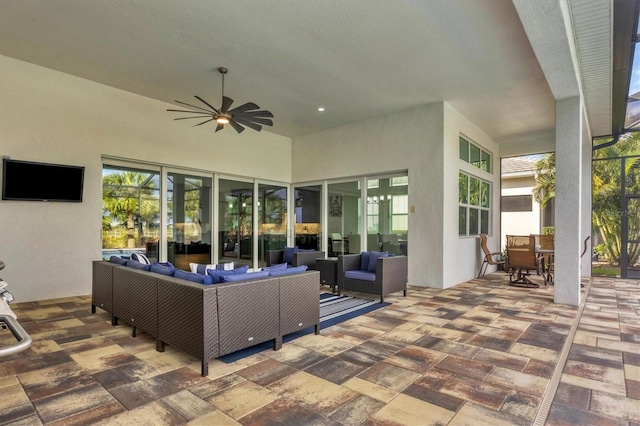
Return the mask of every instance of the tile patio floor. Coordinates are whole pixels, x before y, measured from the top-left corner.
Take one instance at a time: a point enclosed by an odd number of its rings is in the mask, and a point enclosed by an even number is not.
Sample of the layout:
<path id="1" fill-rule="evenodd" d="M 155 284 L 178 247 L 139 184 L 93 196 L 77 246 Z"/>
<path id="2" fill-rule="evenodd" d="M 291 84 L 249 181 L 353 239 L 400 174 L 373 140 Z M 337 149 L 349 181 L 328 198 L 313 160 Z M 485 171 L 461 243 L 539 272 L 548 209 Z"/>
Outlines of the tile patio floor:
<path id="1" fill-rule="evenodd" d="M 168 346 L 163 354 L 155 351 L 155 341 L 142 332 L 134 339 L 128 325 L 112 327 L 107 312 L 90 313 L 90 296 L 76 297 L 10 305 L 34 340 L 29 350 L 0 360 L 0 424 L 23 425 L 189 425 L 474 425 L 640 425 L 640 281 L 598 278 L 585 282 L 586 301 L 581 308 L 552 304 L 553 286 L 530 289 L 508 287 L 505 273 L 497 273 L 445 290 L 411 287 L 406 298 L 396 294 L 386 298 L 388 307 L 284 344 L 280 351 L 267 350 L 229 365 L 217 360 L 210 361 L 209 377 L 200 377 L 200 361 Z M 8 340 L 8 332 L 0 330 L 0 342 Z"/>

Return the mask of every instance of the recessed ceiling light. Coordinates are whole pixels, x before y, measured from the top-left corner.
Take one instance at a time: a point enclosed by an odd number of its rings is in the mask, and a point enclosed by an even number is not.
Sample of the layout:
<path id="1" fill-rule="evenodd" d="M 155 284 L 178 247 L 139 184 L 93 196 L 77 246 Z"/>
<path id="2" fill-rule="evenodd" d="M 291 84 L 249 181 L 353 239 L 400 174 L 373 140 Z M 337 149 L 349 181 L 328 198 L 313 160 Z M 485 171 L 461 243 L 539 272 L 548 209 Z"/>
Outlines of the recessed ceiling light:
<path id="1" fill-rule="evenodd" d="M 325 108 L 323 107 L 318 107 L 317 111 L 318 110 L 320 112 L 326 111 L 325 110 Z"/>

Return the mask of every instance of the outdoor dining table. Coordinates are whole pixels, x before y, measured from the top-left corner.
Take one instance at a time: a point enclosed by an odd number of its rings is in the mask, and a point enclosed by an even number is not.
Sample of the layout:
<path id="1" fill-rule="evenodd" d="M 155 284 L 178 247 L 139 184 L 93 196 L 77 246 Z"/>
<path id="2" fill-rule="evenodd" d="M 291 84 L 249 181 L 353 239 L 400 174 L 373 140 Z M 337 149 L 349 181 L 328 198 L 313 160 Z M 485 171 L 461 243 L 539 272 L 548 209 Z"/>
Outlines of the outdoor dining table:
<path id="1" fill-rule="evenodd" d="M 554 253 L 554 249 L 537 249 L 536 253 L 542 256 L 542 264 L 541 266 L 543 275 L 545 278 L 545 282 L 549 283 L 553 283 L 553 275 L 552 273 L 553 269 Z M 548 260 L 545 265 L 545 258 L 549 259 Z"/>

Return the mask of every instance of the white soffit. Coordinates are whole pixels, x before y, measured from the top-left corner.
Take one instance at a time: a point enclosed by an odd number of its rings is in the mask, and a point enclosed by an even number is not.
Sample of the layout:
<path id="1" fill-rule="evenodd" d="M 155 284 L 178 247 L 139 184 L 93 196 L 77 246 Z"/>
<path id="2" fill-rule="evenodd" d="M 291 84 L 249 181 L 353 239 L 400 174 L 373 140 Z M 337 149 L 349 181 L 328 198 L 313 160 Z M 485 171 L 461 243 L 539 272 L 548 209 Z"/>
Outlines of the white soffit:
<path id="1" fill-rule="evenodd" d="M 581 71 L 585 106 L 592 135 L 610 135 L 612 126 L 612 87 L 613 69 L 612 46 L 613 6 L 611 1 L 593 0 L 569 0 L 570 7 L 579 64 Z"/>

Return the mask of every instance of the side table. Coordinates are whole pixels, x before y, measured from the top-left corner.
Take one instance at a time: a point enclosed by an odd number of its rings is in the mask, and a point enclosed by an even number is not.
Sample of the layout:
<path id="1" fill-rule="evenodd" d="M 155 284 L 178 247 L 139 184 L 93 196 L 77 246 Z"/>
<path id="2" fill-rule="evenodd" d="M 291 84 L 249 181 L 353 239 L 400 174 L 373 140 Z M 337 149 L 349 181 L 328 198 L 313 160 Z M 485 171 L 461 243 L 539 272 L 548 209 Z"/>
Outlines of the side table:
<path id="1" fill-rule="evenodd" d="M 338 257 L 330 257 L 326 259 L 322 258 L 316 259 L 316 268 L 320 273 L 320 285 L 327 285 L 331 286 L 333 294 L 336 292 L 337 282 L 337 269 Z"/>

